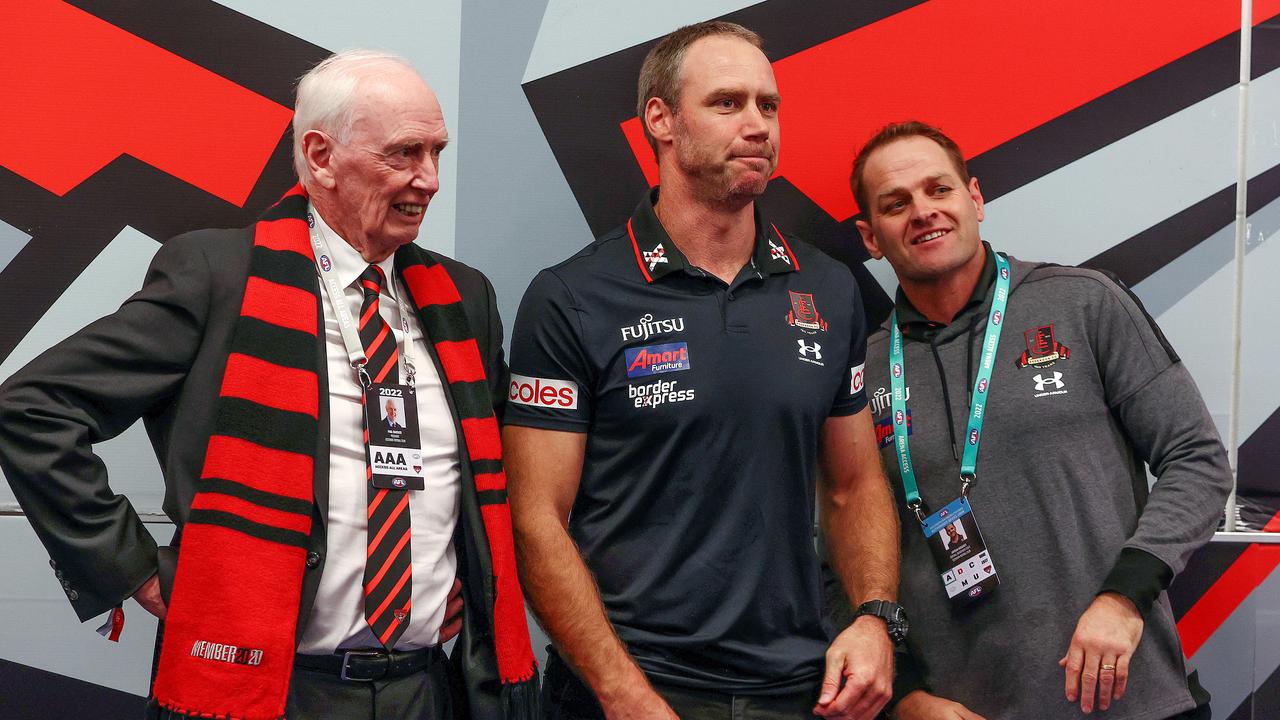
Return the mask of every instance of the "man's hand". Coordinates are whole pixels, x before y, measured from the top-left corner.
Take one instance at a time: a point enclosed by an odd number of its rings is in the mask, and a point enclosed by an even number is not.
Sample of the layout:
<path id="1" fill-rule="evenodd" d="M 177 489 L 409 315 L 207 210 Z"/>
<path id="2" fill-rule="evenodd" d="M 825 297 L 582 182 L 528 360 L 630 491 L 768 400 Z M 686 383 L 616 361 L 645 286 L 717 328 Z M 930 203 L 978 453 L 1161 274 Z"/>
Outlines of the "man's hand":
<path id="1" fill-rule="evenodd" d="M 439 643 L 443 644 L 454 638 L 460 631 L 462 624 L 464 602 L 461 595 L 462 585 L 459 579 L 456 577 L 449 593 L 445 613 L 444 621 L 439 634 Z"/>
<path id="2" fill-rule="evenodd" d="M 867 615 L 858 618 L 833 641 L 826 654 L 826 670 L 819 699 L 813 710 L 815 715 L 844 720 L 872 720 L 892 696 L 893 662 L 893 648 L 883 620 Z"/>
<path id="3" fill-rule="evenodd" d="M 165 619 L 167 609 L 161 595 L 158 575 L 153 575 L 134 593 L 133 599 L 149 613 L 161 620 Z"/>
<path id="4" fill-rule="evenodd" d="M 985 718 L 959 703 L 930 694 L 922 690 L 915 690 L 904 697 L 895 707 L 892 714 L 893 720 L 985 720 Z"/>
<path id="5" fill-rule="evenodd" d="M 1090 714 L 1096 705 L 1103 710 L 1109 709 L 1112 700 L 1120 700 L 1127 688 L 1130 661 L 1140 641 L 1144 625 L 1141 615 L 1131 600 L 1112 591 L 1098 595 L 1079 620 L 1066 655 L 1058 662 L 1065 670 L 1065 694 L 1068 701 L 1073 703 L 1079 698 L 1081 711 Z"/>

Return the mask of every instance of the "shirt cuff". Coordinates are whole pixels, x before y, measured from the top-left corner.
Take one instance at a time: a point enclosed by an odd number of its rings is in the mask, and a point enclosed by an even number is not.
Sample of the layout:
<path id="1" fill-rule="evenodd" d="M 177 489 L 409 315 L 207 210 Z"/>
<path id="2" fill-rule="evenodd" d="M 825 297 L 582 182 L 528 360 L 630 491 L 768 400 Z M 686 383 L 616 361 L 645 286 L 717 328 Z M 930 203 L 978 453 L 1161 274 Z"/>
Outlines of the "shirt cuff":
<path id="1" fill-rule="evenodd" d="M 1167 564 L 1152 554 L 1135 548 L 1126 547 L 1121 550 L 1119 557 L 1104 582 L 1098 593 L 1115 592 L 1131 600 L 1135 605 L 1145 621 L 1155 601 L 1171 582 L 1173 577 L 1173 571 Z"/>

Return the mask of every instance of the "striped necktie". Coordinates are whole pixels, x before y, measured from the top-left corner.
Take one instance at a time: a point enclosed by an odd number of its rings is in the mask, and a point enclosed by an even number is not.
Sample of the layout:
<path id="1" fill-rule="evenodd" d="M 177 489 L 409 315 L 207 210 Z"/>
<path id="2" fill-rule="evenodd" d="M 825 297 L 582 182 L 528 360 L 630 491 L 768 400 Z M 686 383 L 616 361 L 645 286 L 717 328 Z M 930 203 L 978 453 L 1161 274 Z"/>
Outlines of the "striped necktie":
<path id="1" fill-rule="evenodd" d="M 372 483 L 372 467 L 369 461 L 369 435 L 366 416 L 364 432 L 368 502 L 367 557 L 364 575 L 364 611 L 367 622 L 382 644 L 390 650 L 408 625 L 411 602 L 411 569 L 409 491 L 374 487 Z M 364 300 L 360 312 L 359 333 L 367 360 L 366 368 L 374 383 L 399 383 L 398 350 L 395 336 L 380 313 L 379 295 L 387 280 L 380 266 L 370 265 L 359 278 Z"/>

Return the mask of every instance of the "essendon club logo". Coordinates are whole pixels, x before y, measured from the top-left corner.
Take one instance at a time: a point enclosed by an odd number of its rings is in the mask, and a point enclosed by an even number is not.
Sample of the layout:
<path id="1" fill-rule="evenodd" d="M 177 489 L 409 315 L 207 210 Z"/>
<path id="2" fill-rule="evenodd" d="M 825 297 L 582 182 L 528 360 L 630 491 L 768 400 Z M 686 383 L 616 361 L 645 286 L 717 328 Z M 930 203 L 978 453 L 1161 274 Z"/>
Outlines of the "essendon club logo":
<path id="1" fill-rule="evenodd" d="M 824 331 L 828 330 L 828 324 L 819 314 L 812 294 L 789 291 L 791 308 L 787 315 L 787 322 L 790 326 L 799 328 L 809 334 L 814 334 L 819 331 Z"/>
<path id="2" fill-rule="evenodd" d="M 1070 355 L 1070 350 L 1055 339 L 1054 326 L 1050 324 L 1025 331 L 1024 336 L 1026 344 L 1026 349 L 1017 359 L 1016 364 L 1019 369 L 1030 367 L 1041 368 L 1051 367 L 1059 361 L 1068 359 Z"/>

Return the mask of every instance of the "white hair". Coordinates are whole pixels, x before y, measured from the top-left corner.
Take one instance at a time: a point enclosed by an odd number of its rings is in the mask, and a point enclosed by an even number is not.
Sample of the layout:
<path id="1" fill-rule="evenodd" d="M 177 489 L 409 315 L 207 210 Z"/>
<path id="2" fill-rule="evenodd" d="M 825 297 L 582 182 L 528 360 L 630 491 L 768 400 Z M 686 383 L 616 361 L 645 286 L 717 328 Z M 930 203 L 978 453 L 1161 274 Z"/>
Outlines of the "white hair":
<path id="1" fill-rule="evenodd" d="M 340 142 L 346 142 L 349 138 L 356 108 L 353 99 L 361 81 L 368 73 L 370 66 L 382 64 L 396 64 L 413 71 L 411 63 L 403 57 L 387 52 L 365 49 L 348 49 L 327 57 L 300 78 L 297 88 L 293 124 L 293 161 L 296 173 L 305 186 L 313 180 L 303 150 L 302 139 L 307 131 L 319 130 L 330 134 Z"/>

